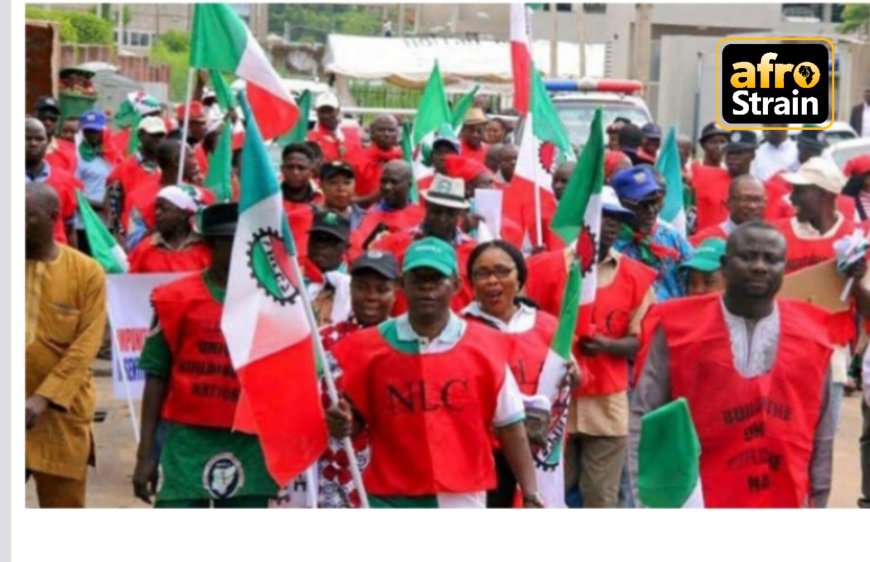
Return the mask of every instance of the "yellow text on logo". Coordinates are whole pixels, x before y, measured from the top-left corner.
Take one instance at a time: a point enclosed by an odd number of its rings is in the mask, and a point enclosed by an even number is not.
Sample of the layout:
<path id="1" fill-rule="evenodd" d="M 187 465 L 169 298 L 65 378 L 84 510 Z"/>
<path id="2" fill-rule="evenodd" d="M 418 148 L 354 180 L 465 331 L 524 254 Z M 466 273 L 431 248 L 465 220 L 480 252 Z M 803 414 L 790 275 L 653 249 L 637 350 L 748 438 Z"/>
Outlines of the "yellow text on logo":
<path id="1" fill-rule="evenodd" d="M 752 89 L 756 88 L 756 75 L 760 76 L 760 88 L 770 88 L 770 74 L 774 74 L 774 88 L 785 88 L 785 76 L 791 72 L 794 81 L 797 86 L 804 89 L 812 88 L 820 81 L 821 75 L 819 68 L 814 64 L 806 61 L 796 65 L 790 64 L 770 63 L 778 57 L 777 53 L 769 52 L 764 54 L 757 65 L 750 62 L 738 62 L 731 65 L 735 71 L 731 76 L 730 83 L 735 88 L 741 89 L 748 88 Z"/>

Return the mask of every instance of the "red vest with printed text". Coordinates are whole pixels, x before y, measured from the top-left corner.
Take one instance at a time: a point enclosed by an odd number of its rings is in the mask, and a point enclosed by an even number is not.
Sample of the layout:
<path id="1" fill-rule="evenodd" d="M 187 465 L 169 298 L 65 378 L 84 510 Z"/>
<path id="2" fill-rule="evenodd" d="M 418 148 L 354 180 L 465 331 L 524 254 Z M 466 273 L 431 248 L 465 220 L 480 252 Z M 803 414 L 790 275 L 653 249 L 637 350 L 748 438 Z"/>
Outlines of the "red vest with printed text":
<path id="1" fill-rule="evenodd" d="M 609 285 L 597 289 L 591 317 L 595 327 L 595 334 L 612 339 L 621 339 L 628 335 L 631 319 L 635 312 L 641 304 L 657 276 L 657 271 L 625 256 L 621 256 L 615 277 Z M 575 390 L 575 395 L 591 396 L 612 394 L 624 391 L 628 388 L 629 364 L 628 359 L 608 354 L 598 354 L 594 356 L 585 356 L 575 349 L 575 355 L 580 362 L 585 379 L 584 384 Z"/>
<path id="2" fill-rule="evenodd" d="M 558 326 L 558 319 L 552 315 L 542 310 L 535 310 L 535 322 L 532 328 L 528 331 L 516 333 L 502 332 L 507 339 L 511 342 L 513 347 L 510 356 L 509 365 L 521 392 L 527 395 L 533 395 L 537 393 L 539 378 L 554 335 Z M 476 322 L 486 325 L 484 321 L 474 315 L 466 315 L 465 318 L 472 322 Z"/>
<path id="3" fill-rule="evenodd" d="M 414 349 L 398 350 L 387 341 L 395 339 L 396 321 L 389 321 L 378 327 L 365 329 L 342 339 L 331 350 L 342 369 L 345 394 L 366 422 L 371 444 L 371 462 L 364 474 L 364 484 L 370 494 L 386 496 L 416 496 L 443 493 L 465 493 L 491 489 L 497 484 L 490 440 L 490 430 L 510 351 L 510 343 L 501 333 L 474 322 L 467 323 L 465 333 L 454 347 L 445 352 L 420 354 Z"/>
<path id="4" fill-rule="evenodd" d="M 240 386 L 232 364 L 220 325 L 223 306 L 213 298 L 200 272 L 156 288 L 152 295 L 152 302 L 173 359 L 168 392 L 161 414 L 162 419 L 187 425 L 228 429 L 232 428 L 240 391 Z"/>
<path id="5" fill-rule="evenodd" d="M 658 319 L 667 339 L 671 398 L 686 397 L 701 445 L 700 473 L 706 507 L 799 507 L 807 505 L 810 496 L 809 467 L 813 451 L 815 430 L 821 415 L 823 383 L 831 355 L 831 348 L 825 336 L 825 312 L 810 305 L 788 300 L 779 300 L 780 334 L 775 363 L 770 372 L 750 378 L 743 377 L 734 368 L 730 341 L 720 302 L 720 294 L 663 302 Z"/>

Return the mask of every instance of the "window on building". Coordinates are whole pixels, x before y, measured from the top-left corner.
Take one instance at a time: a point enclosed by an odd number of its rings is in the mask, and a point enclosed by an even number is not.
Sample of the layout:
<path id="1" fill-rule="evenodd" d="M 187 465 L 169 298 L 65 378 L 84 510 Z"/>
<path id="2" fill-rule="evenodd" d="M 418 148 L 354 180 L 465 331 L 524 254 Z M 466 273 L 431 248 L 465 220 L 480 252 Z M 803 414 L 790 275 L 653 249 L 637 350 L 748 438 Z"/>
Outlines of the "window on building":
<path id="1" fill-rule="evenodd" d="M 592 3 L 594 4 L 587 3 L 583 4 L 584 13 L 591 13 L 602 14 L 606 13 L 607 5 L 602 3 L 598 4 Z"/>
<path id="2" fill-rule="evenodd" d="M 567 3 L 556 3 L 556 12 L 572 12 L 573 4 Z M 551 3 L 543 3 L 542 11 L 548 12 L 551 11 Z"/>
<path id="3" fill-rule="evenodd" d="M 790 3 L 782 5 L 782 15 L 786 18 L 808 18 L 820 20 L 822 19 L 822 5 L 818 4 L 804 4 Z"/>

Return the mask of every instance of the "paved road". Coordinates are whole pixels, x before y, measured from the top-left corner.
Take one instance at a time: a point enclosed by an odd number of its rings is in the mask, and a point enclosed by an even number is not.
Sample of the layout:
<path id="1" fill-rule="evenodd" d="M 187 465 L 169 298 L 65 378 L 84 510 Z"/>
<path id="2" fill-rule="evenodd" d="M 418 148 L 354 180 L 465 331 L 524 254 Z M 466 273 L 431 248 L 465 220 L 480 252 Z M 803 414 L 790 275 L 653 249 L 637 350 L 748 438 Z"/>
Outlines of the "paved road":
<path id="1" fill-rule="evenodd" d="M 90 471 L 88 485 L 88 507 L 125 507 L 140 508 L 148 506 L 133 497 L 131 481 L 136 452 L 129 411 L 126 402 L 112 398 L 111 379 L 106 376 L 97 377 L 98 410 L 106 410 L 105 421 L 95 424 L 95 437 L 97 448 L 97 467 Z M 833 488 L 829 507 L 844 508 L 854 508 L 860 492 L 860 467 L 858 444 L 861 427 L 860 396 L 856 394 L 844 399 L 834 454 Z M 26 504 L 29 508 L 37 506 L 32 482 L 27 485 Z"/>

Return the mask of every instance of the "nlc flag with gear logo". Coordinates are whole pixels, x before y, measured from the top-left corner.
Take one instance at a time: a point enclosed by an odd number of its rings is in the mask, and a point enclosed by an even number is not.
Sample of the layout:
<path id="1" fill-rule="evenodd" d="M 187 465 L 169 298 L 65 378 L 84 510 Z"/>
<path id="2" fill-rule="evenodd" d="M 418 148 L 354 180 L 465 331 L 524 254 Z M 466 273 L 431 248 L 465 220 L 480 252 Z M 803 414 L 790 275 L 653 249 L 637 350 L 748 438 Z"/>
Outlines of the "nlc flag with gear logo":
<path id="1" fill-rule="evenodd" d="M 239 204 L 239 219 L 234 241 L 226 299 L 221 325 L 242 390 L 234 425 L 237 430 L 258 434 L 269 472 L 280 486 L 285 485 L 312 464 L 326 448 L 327 434 L 318 388 L 312 333 L 300 291 L 304 290 L 302 280 L 297 277 L 296 251 L 283 208 L 280 189 L 253 113 L 246 99 L 242 96 L 241 103 L 247 126 L 246 139 L 242 154 L 241 193 Z"/>
<path id="2" fill-rule="evenodd" d="M 553 174 L 559 164 L 575 157 L 566 131 L 551 101 L 541 78 L 536 69 L 532 67 L 531 74 L 530 110 L 524 117 L 515 173 L 506 191 L 503 214 L 519 226 L 523 232 L 522 249 L 527 250 L 532 246 L 545 246 L 548 240 L 547 226 L 556 208 L 556 201 L 552 189 Z"/>
<path id="3" fill-rule="evenodd" d="M 533 451 L 539 488 L 548 507 L 564 507 L 563 446 L 570 394 L 562 384 L 567 366 L 572 360 L 572 350 L 578 325 L 583 329 L 591 321 L 591 306 L 595 298 L 598 252 L 602 207 L 602 191 L 604 183 L 604 139 L 601 109 L 597 109 L 591 126 L 589 139 L 571 176 L 551 227 L 567 244 L 577 240 L 563 297 L 557 330 L 553 337 L 539 380 L 537 392 L 549 397 L 553 405 L 546 449 Z"/>

